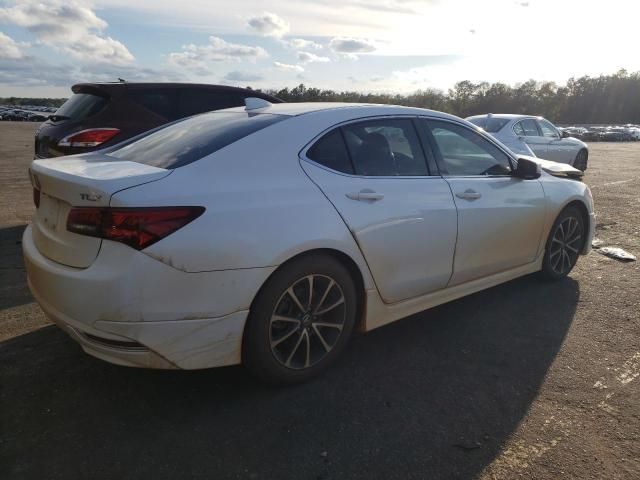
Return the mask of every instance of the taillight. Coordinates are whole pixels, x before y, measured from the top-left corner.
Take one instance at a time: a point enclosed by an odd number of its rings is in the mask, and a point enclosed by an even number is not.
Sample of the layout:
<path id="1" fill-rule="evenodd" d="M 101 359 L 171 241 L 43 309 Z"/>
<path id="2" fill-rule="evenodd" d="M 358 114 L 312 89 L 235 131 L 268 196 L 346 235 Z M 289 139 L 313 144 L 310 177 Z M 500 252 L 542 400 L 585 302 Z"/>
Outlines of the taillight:
<path id="1" fill-rule="evenodd" d="M 39 208 L 40 200 L 40 190 L 34 187 L 33 188 L 33 201 L 36 208 Z"/>
<path id="2" fill-rule="evenodd" d="M 67 136 L 58 142 L 58 146 L 65 147 L 95 147 L 109 140 L 119 133 L 121 131 L 116 128 L 94 128 L 80 131 Z"/>
<path id="3" fill-rule="evenodd" d="M 205 207 L 183 206 L 171 207 L 117 208 L 84 207 L 72 208 L 68 215 L 67 222 L 67 230 L 79 234 L 107 239 L 124 243 L 138 250 L 142 250 L 183 227 L 198 217 L 205 211 Z"/>

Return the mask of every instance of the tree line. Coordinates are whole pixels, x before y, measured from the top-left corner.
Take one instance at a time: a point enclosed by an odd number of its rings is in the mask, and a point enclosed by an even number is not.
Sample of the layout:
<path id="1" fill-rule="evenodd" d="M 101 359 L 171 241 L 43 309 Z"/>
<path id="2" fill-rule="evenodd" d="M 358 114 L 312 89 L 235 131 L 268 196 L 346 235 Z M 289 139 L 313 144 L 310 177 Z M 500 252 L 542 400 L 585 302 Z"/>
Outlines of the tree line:
<path id="1" fill-rule="evenodd" d="M 585 76 L 578 78 L 570 78 L 565 85 L 560 86 L 553 82 L 540 82 L 532 80 L 513 86 L 502 83 L 460 81 L 446 92 L 434 89 L 422 89 L 410 94 L 374 93 L 365 93 L 354 91 L 338 91 L 307 87 L 303 83 L 293 88 L 273 89 L 265 91 L 287 102 L 315 102 L 320 101 L 377 103 L 403 105 L 443 111 L 463 117 L 485 113 L 508 113 L 540 115 L 560 124 L 579 123 L 640 123 L 640 72 L 631 73 L 621 70 L 614 74 L 595 77 Z M 0 104 L 23 105 L 59 106 L 67 99 L 0 97 Z"/>
<path id="2" fill-rule="evenodd" d="M 270 90 L 266 92 L 288 102 L 307 102 L 324 101 L 381 103 L 433 109 L 450 113 L 463 117 L 485 113 L 506 113 L 540 115 L 560 124 L 577 123 L 640 123 L 640 72 L 631 73 L 621 70 L 614 74 L 595 77 L 585 76 L 568 80 L 566 85 L 560 86 L 553 82 L 539 82 L 531 80 L 515 86 L 499 83 L 459 81 L 447 92 L 434 89 L 419 90 L 408 95 L 381 93 L 364 93 L 353 91 L 337 91 L 315 88 L 308 88 L 302 84 L 292 89 Z"/>

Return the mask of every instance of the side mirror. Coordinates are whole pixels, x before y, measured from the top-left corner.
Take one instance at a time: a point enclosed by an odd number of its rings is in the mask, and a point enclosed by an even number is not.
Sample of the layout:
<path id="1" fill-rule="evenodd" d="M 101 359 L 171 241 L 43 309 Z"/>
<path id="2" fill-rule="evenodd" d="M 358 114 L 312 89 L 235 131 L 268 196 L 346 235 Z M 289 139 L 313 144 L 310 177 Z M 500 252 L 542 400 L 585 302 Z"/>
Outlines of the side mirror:
<path id="1" fill-rule="evenodd" d="M 560 133 L 560 137 L 562 138 L 566 138 L 570 137 L 570 135 L 567 131 L 563 130 L 561 130 Z"/>
<path id="2" fill-rule="evenodd" d="M 540 177 L 542 172 L 540 165 L 536 162 L 523 158 L 518 158 L 517 163 L 517 167 L 514 172 L 514 176 L 526 180 L 531 180 L 536 179 Z"/>

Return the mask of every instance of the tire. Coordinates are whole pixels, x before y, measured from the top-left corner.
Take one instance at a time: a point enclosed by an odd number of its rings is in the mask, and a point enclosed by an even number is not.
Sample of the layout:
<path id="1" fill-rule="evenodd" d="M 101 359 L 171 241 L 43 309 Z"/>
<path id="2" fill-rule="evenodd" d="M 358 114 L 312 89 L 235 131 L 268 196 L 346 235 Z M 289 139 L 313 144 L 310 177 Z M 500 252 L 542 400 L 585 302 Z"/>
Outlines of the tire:
<path id="1" fill-rule="evenodd" d="M 576 207 L 570 206 L 562 211 L 552 226 L 549 236 L 546 243 L 541 274 L 544 279 L 548 280 L 555 281 L 565 278 L 571 271 L 575 265 L 585 240 L 585 229 L 584 220 L 581 212 Z"/>
<path id="2" fill-rule="evenodd" d="M 587 168 L 588 158 L 588 151 L 584 149 L 583 149 L 578 152 L 572 166 L 584 172 Z"/>
<path id="3" fill-rule="evenodd" d="M 267 383 L 276 384 L 291 384 L 305 381 L 317 375 L 328 367 L 336 360 L 347 345 L 355 324 L 358 298 L 354 282 L 349 272 L 341 263 L 331 256 L 316 254 L 295 259 L 284 265 L 269 278 L 254 300 L 244 332 L 242 353 L 244 365 L 256 376 Z M 309 300 L 309 291 L 314 292 Z"/>

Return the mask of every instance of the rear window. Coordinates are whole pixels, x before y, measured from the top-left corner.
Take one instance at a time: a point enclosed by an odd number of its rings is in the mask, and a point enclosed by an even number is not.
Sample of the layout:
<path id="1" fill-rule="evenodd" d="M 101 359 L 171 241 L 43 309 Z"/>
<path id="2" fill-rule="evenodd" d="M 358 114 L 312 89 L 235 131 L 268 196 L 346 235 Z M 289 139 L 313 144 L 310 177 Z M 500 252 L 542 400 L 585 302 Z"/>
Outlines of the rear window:
<path id="1" fill-rule="evenodd" d="M 481 128 L 485 131 L 491 133 L 495 133 L 501 130 L 510 120 L 509 119 L 486 117 L 477 117 L 469 119 L 470 122 L 477 126 Z"/>
<path id="2" fill-rule="evenodd" d="M 108 98 L 92 94 L 84 93 L 73 94 L 55 113 L 55 116 L 66 119 L 77 120 L 81 120 L 92 116 L 98 113 L 108 104 L 109 100 Z"/>
<path id="3" fill-rule="evenodd" d="M 255 132 L 288 118 L 286 116 L 266 114 L 254 114 L 234 112 L 212 112 L 195 116 L 169 125 L 122 147 L 109 151 L 108 155 L 122 160 L 131 161 L 167 169 L 177 168 L 196 161 Z"/>

